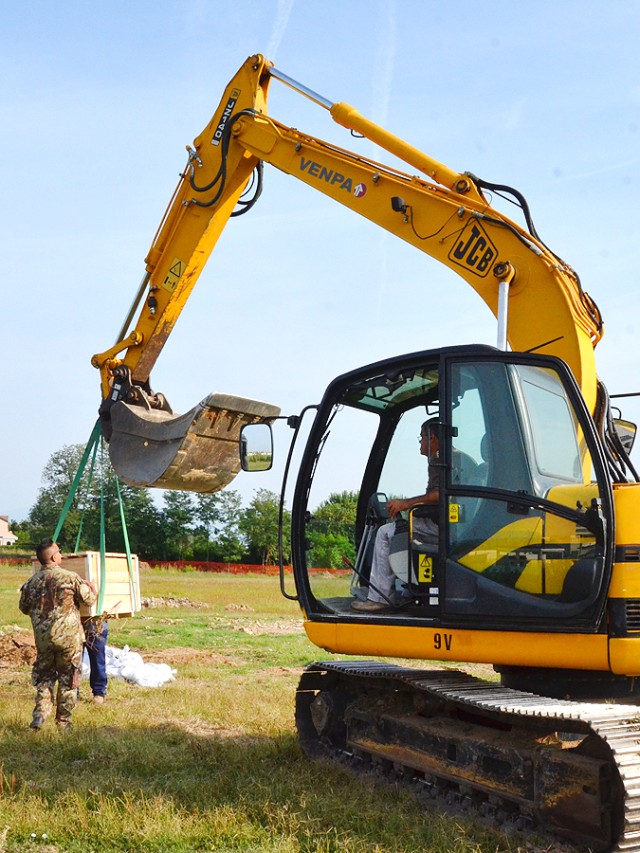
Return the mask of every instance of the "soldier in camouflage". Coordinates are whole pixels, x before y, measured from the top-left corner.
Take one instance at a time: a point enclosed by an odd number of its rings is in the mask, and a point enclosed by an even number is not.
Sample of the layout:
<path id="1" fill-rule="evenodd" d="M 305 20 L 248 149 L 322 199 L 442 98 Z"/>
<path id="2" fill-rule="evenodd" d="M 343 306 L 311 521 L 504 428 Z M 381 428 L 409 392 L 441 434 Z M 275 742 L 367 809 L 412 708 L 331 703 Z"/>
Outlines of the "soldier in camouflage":
<path id="1" fill-rule="evenodd" d="M 61 567 L 62 558 L 58 544 L 46 539 L 35 551 L 42 567 L 21 588 L 19 610 L 31 617 L 38 656 L 32 670 L 32 682 L 36 688 L 36 702 L 30 727 L 39 730 L 51 712 L 54 704 L 54 688 L 57 680 L 56 721 L 60 728 L 69 728 L 80 681 L 84 633 L 82 628 L 79 609 L 81 604 L 92 605 L 97 598 L 94 584 Z"/>

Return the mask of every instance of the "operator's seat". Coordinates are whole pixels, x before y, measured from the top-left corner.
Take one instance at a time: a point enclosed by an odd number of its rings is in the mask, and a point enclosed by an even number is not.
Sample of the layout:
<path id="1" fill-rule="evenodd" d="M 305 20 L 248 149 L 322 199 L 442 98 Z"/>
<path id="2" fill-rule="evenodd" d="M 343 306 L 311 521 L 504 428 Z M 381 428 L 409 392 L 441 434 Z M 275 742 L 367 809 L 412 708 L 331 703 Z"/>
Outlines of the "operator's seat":
<path id="1" fill-rule="evenodd" d="M 451 482 L 455 484 L 478 484 L 478 471 L 479 465 L 470 455 L 453 447 L 452 452 Z"/>
<path id="2" fill-rule="evenodd" d="M 480 454 L 482 462 L 478 464 L 475 473 L 475 479 L 474 484 L 484 486 L 488 485 L 489 475 L 489 442 L 487 434 L 485 433 L 482 438 L 480 444 Z"/>
<path id="3" fill-rule="evenodd" d="M 364 528 L 358 549 L 350 587 L 351 594 L 361 599 L 366 599 L 368 592 L 368 579 L 370 575 L 376 534 L 379 528 L 390 520 L 390 515 L 386 505 L 388 497 L 383 493 L 374 493 L 369 499 L 367 505 Z"/>

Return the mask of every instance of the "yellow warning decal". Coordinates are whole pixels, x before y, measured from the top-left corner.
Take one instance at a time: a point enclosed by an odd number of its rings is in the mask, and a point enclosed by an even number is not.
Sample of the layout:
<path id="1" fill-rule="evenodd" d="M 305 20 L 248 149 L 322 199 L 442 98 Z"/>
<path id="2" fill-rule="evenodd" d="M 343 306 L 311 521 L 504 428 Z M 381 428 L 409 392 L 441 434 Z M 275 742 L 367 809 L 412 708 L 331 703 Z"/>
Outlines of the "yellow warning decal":
<path id="1" fill-rule="evenodd" d="M 460 521 L 460 505 L 452 502 L 449 506 L 449 523 L 456 523 Z"/>
<path id="2" fill-rule="evenodd" d="M 424 554 L 420 554 L 418 562 L 418 583 L 431 583 L 433 579 L 433 558 Z"/>
<path id="3" fill-rule="evenodd" d="M 177 285 L 185 267 L 185 263 L 178 258 L 174 258 L 170 267 L 162 283 L 163 288 L 172 293 Z"/>

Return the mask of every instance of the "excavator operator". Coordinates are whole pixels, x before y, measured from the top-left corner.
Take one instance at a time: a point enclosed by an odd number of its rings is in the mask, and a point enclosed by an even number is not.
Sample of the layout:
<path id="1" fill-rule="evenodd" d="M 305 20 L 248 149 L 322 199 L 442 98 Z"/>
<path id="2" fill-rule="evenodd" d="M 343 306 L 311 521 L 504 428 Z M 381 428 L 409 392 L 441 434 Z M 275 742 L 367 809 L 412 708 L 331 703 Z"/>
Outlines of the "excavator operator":
<path id="1" fill-rule="evenodd" d="M 379 528 L 375 539 L 367 600 L 353 600 L 350 608 L 358 612 L 375 613 L 396 609 L 395 586 L 396 576 L 391 567 L 389 556 L 392 537 L 396 534 L 399 513 L 423 506 L 436 507 L 439 500 L 439 491 L 440 469 L 437 464 L 439 453 L 438 417 L 433 417 L 424 422 L 421 427 L 420 439 L 420 455 L 428 457 L 428 484 L 424 494 L 404 499 L 391 499 L 386 504 L 392 520 Z M 423 540 L 437 545 L 438 529 L 432 518 L 415 515 L 413 519 L 413 532 Z"/>

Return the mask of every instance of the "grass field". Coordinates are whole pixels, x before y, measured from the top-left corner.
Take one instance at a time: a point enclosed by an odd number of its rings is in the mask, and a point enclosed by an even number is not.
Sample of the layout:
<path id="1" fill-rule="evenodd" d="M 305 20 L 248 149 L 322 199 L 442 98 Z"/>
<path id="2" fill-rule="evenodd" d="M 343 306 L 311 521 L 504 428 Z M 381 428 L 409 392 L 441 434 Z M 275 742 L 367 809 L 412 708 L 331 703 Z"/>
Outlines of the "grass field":
<path id="1" fill-rule="evenodd" d="M 146 661 L 166 662 L 177 670 L 176 679 L 160 688 L 144 688 L 111 679 L 107 703 L 101 707 L 91 705 L 88 684 L 83 683 L 72 731 L 60 734 L 50 722 L 38 734 L 28 729 L 34 697 L 28 665 L 0 660 L 0 853 L 86 853 L 102 851 L 236 851 L 404 853 L 469 853 L 558 849 L 554 847 L 520 847 L 516 839 L 497 834 L 469 817 L 426 810 L 406 791 L 365 776 L 354 776 L 337 768 L 305 760 L 297 745 L 293 716 L 295 688 L 302 666 L 327 655 L 311 645 L 302 631 L 297 605 L 280 597 L 277 578 L 150 570 L 142 572 L 142 594 L 162 605 L 144 609 L 138 617 L 110 622 L 110 645 L 137 649 Z M 31 625 L 17 610 L 18 591 L 30 569 L 0 567 L 0 634 L 16 636 Z"/>

